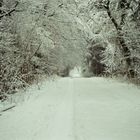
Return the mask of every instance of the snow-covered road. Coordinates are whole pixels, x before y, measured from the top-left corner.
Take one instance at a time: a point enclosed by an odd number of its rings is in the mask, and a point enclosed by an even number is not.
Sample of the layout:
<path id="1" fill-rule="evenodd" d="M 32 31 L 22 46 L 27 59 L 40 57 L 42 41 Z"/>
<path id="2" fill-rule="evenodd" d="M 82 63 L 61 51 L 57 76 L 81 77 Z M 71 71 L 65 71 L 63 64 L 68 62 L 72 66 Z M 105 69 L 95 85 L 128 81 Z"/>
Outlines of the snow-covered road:
<path id="1" fill-rule="evenodd" d="M 35 92 L 38 92 L 38 96 L 36 98 L 32 98 L 25 102 L 19 105 L 13 109 L 3 113 L 0 117 L 0 140 L 140 140 L 140 90 L 133 86 L 111 80 L 106 80 L 103 78 L 63 78 L 52 82 L 48 82 L 44 83 L 40 90 Z"/>

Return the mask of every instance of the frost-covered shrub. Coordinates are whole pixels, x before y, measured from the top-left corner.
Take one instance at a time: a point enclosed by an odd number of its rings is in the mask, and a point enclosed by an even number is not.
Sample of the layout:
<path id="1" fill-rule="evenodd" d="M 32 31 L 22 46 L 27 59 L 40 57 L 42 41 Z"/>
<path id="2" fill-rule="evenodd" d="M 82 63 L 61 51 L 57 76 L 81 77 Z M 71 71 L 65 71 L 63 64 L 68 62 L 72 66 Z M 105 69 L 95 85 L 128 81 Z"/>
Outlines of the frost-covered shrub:
<path id="1" fill-rule="evenodd" d="M 0 86 L 1 91 L 0 92 L 0 96 L 3 96 L 3 94 L 9 94 L 13 92 L 16 88 L 21 86 L 22 84 L 21 80 L 19 79 L 18 78 L 18 67 L 22 62 L 20 58 L 19 50 L 16 47 L 16 34 L 12 33 L 12 26 L 13 21 L 11 19 L 7 18 L 3 18 L 0 22 L 1 31 L 0 32 L 0 39 L 1 37 L 0 46 L 0 78 L 1 76 L 0 81 L 1 88 Z"/>
<path id="2" fill-rule="evenodd" d="M 98 43 L 94 41 L 91 41 L 91 43 L 89 47 L 88 48 L 88 55 L 86 56 L 86 60 L 87 66 L 89 70 L 89 72 L 90 72 L 94 73 L 92 74 L 97 76 L 101 75 L 100 76 L 104 74 L 105 70 L 105 66 L 102 62 L 103 57 L 102 54 L 104 50 L 104 46 L 98 42 Z"/>
<path id="3" fill-rule="evenodd" d="M 101 54 L 102 58 L 101 62 L 105 65 L 106 69 L 106 73 L 112 75 L 121 75 L 129 78 L 130 79 L 138 81 L 140 80 L 139 71 L 140 63 L 139 59 L 140 53 L 140 42 L 139 44 L 140 39 L 139 36 L 140 30 L 139 31 L 140 24 L 140 5 L 139 1 L 119 0 L 95 0 L 93 1 L 81 1 L 79 8 L 79 11 L 80 23 L 82 23 L 83 28 L 85 35 L 86 41 L 87 39 L 88 45 L 92 43 L 88 40 L 96 40 L 96 39 L 100 40 L 99 43 L 105 50 Z M 93 48 L 93 52 L 95 51 Z"/>
<path id="4" fill-rule="evenodd" d="M 138 22 L 130 21 L 131 22 L 127 22 L 123 29 L 124 31 L 124 38 L 127 45 L 130 49 L 131 53 L 131 57 L 132 63 L 130 69 L 134 71 L 134 77 L 132 77 L 136 80 L 137 79 L 139 83 L 140 81 L 140 24 L 139 26 Z"/>
<path id="5" fill-rule="evenodd" d="M 31 49 L 30 46 L 33 45 L 34 41 L 33 40 L 29 42 L 22 42 L 23 40 L 22 41 L 19 33 L 18 35 L 17 24 L 17 16 L 15 16 L 15 12 L 11 13 L 13 14 L 3 16 L 0 20 L 0 100 L 4 99 L 11 94 L 15 93 L 18 89 L 24 88 L 33 82 L 37 77 L 37 75 L 36 70 L 34 66 L 31 62 L 31 58 L 33 57 L 34 50 Z M 13 7 L 14 3 L 14 1 L 11 2 L 11 3 L 7 1 L 4 1 L 3 5 L 4 13 L 11 10 L 12 9 L 17 7 Z"/>
<path id="6" fill-rule="evenodd" d="M 116 75 L 120 73 L 123 73 L 125 70 L 125 62 L 122 66 L 122 56 L 120 51 L 116 45 L 117 44 L 108 44 L 105 49 L 105 50 L 102 54 L 103 58 L 102 61 L 103 64 L 105 64 L 106 68 L 105 70 L 107 74 L 113 75 L 117 74 Z"/>

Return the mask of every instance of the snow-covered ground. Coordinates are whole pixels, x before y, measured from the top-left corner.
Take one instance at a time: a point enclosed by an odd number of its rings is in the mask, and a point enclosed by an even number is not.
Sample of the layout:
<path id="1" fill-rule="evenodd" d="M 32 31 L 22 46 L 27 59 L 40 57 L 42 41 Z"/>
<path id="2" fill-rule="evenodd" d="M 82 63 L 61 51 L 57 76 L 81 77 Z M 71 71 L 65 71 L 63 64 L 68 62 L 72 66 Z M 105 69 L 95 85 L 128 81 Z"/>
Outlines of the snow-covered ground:
<path id="1" fill-rule="evenodd" d="M 107 80 L 103 78 L 62 78 L 52 82 L 43 82 L 40 90 L 29 90 L 30 94 L 38 95 L 34 96 L 29 99 L 16 107 L 8 111 L 2 113 L 0 117 L 0 140 L 139 140 L 140 138 L 140 89 L 136 88 L 135 86 L 129 85 L 111 80 Z"/>

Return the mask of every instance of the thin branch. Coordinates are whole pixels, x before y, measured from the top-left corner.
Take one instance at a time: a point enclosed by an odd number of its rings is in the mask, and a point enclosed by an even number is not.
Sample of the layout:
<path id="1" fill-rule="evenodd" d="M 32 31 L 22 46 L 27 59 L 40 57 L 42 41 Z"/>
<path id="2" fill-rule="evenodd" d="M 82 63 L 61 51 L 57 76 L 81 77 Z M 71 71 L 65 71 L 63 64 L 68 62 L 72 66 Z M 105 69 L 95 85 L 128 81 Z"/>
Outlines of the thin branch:
<path id="1" fill-rule="evenodd" d="M 0 112 L 4 112 L 14 108 L 15 107 L 16 107 L 15 103 L 14 105 L 12 105 L 0 111 Z M 1 113 L 1 115 L 2 115 L 2 114 Z"/>
<path id="2" fill-rule="evenodd" d="M 0 19 L 2 19 L 4 17 L 9 15 L 15 11 L 17 6 L 18 6 L 19 2 L 17 1 L 14 7 L 15 8 L 13 8 L 9 11 L 1 15 L 0 14 Z"/>
<path id="3" fill-rule="evenodd" d="M 33 54 L 29 59 L 29 62 L 31 60 L 40 48 L 42 44 L 41 42 L 38 47 Z"/>

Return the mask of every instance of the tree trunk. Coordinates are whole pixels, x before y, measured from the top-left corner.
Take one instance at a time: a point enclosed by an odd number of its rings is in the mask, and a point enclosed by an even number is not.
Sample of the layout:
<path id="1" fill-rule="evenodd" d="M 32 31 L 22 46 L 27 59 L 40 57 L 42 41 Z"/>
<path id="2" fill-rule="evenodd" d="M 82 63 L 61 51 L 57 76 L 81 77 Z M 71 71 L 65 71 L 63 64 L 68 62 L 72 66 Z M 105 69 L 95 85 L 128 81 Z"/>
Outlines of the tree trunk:
<path id="1" fill-rule="evenodd" d="M 3 0 L 0 0 L 0 14 L 2 14 L 2 10 L 1 9 L 3 5 Z"/>
<path id="2" fill-rule="evenodd" d="M 106 6 L 105 7 L 106 11 L 107 9 L 107 13 L 110 19 L 114 25 L 116 29 L 118 35 L 118 39 L 121 47 L 120 48 L 121 51 L 124 58 L 125 58 L 126 64 L 127 65 L 126 68 L 128 72 L 128 77 L 134 77 L 134 71 L 130 70 L 130 67 L 132 63 L 131 57 L 131 53 L 129 48 L 127 46 L 123 37 L 123 35 L 122 26 L 120 26 L 112 15 L 111 13 L 110 6 L 110 0 L 108 0 L 108 2 Z M 121 17 L 122 18 L 125 16 Z M 123 19 L 122 20 L 123 22 Z"/>

